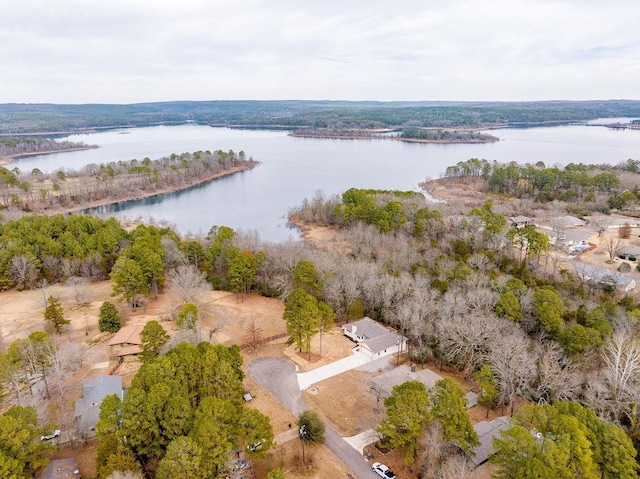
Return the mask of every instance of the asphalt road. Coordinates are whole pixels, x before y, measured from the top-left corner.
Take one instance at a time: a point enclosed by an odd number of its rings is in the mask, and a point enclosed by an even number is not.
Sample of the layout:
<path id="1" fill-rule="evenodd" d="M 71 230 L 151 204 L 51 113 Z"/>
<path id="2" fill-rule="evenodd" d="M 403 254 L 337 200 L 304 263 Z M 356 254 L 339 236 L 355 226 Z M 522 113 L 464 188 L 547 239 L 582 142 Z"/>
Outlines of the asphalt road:
<path id="1" fill-rule="evenodd" d="M 295 367 L 291 362 L 282 359 L 272 358 L 259 358 L 248 364 L 248 371 L 257 383 L 269 391 L 294 415 L 298 416 L 307 409 L 300 392 Z M 354 475 L 359 479 L 373 479 L 380 478 L 371 470 L 371 466 L 361 454 L 352 447 L 333 430 L 325 425 L 325 442 L 328 448 L 351 469 Z"/>

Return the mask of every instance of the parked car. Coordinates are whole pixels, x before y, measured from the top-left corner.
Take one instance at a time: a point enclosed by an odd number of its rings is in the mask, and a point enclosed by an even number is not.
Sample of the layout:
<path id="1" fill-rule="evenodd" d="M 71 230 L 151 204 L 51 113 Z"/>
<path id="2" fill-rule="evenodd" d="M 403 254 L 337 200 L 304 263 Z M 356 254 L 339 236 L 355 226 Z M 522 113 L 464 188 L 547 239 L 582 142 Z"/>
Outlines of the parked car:
<path id="1" fill-rule="evenodd" d="M 372 466 L 372 470 L 377 474 L 383 478 L 386 479 L 396 479 L 396 477 L 394 473 L 385 465 L 381 463 L 377 462 L 375 462 Z"/>
<path id="2" fill-rule="evenodd" d="M 266 441 L 265 439 L 261 439 L 247 446 L 247 450 L 252 451 L 250 452 L 255 452 L 260 450 Z"/>
<path id="3" fill-rule="evenodd" d="M 41 436 L 41 440 L 44 441 L 50 440 L 56 438 L 60 436 L 61 432 L 61 431 L 57 429 L 55 430 L 54 430 L 52 434 L 47 435 L 43 435 Z"/>

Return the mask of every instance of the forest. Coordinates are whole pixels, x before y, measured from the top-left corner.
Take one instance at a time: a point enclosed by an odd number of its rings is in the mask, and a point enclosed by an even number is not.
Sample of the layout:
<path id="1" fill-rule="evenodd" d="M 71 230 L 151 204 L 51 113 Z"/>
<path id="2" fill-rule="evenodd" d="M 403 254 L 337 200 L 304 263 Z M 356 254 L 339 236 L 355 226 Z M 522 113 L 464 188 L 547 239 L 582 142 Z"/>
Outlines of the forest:
<path id="1" fill-rule="evenodd" d="M 581 216 L 587 216 L 592 212 L 610 213 L 618 212 L 631 216 L 638 216 L 640 204 L 640 164 L 638 160 L 630 159 L 617 165 L 590 165 L 570 163 L 563 168 L 557 167 L 546 167 L 544 162 L 522 165 L 515 163 L 503 164 L 473 158 L 448 167 L 445 173 L 446 178 L 466 180 L 480 179 L 482 190 L 509 197 L 532 200 L 540 204 L 559 202 L 567 203 L 567 212 Z"/>
<path id="2" fill-rule="evenodd" d="M 62 216 L 29 215 L 0 225 L 0 283 L 3 288 L 38 288 L 47 283 L 88 281 L 111 278 L 114 295 L 132 307 L 151 300 L 169 284 L 180 285 L 187 304 L 195 283 L 235 292 L 239 301 L 251 291 L 283 300 L 290 341 L 305 352 L 310 350 L 310 338 L 326 330 L 334 320 L 359 319 L 365 315 L 400 330 L 408 339 L 410 361 L 454 369 L 487 393 L 480 400 L 491 408 L 513 416 L 513 427 L 496 442 L 497 477 L 637 478 L 636 450 L 640 445 L 640 330 L 640 306 L 635 299 L 603 284 L 584 284 L 576 273 L 551 267 L 556 252 L 546 236 L 530 228 L 513 229 L 491 200 L 470 209 L 456 204 L 427 203 L 422 195 L 414 192 L 352 189 L 330 199 L 319 193 L 290 212 L 292 223 L 331 226 L 340 237 L 339 248 L 316 248 L 300 242 L 267 243 L 224 226 L 213 226 L 205 237 L 184 239 L 169 229 L 142 225 L 127 233 L 117 222 L 78 215 Z M 215 434 L 225 435 L 225 450 L 243 443 L 242 425 L 249 410 L 238 406 L 237 365 L 236 352 L 209 345 L 166 345 L 149 342 L 150 352 L 124 404 L 106 408 L 99 463 L 169 478 L 186 453 L 200 466 L 224 471 L 225 454 L 206 441 L 203 431 L 213 428 L 201 411 L 211 407 L 210 415 L 225 414 L 215 424 Z M 429 394 L 410 386 L 396 390 L 385 401 L 387 420 L 379 429 L 389 448 L 407 448 L 407 461 L 425 477 L 466 477 L 444 475 L 463 460 L 452 443 L 462 444 L 449 425 L 463 417 L 437 404 L 459 404 L 459 392 L 445 382 Z M 12 405 L 43 380 L 55 390 L 57 369 L 52 350 L 34 347 L 49 343 L 47 337 L 38 335 L 23 340 L 0 357 L 5 405 Z M 566 178 L 561 171 L 549 173 L 561 195 L 567 181 L 586 182 L 584 194 L 594 193 L 597 202 L 620 194 L 633 163 L 605 170 L 574 165 Z M 201 371 L 198 361 L 229 360 L 223 393 L 216 385 L 221 378 L 200 387 L 196 380 L 165 386 L 156 382 L 175 367 L 174 359 Z M 419 398 L 426 411 L 406 435 L 397 436 L 393 421 L 404 419 L 395 413 L 408 398 Z M 456 167 L 488 180 L 506 166 L 471 160 Z M 499 193 L 533 194 L 522 175 Z M 149 436 L 131 426 L 131 414 L 149 421 Z M 263 438 L 268 439 L 267 424 L 257 415 L 251 418 L 264 426 Z M 141 406 L 153 394 L 153 409 Z M 185 411 L 169 422 L 174 410 Z M 540 441 L 530 434 L 531 429 L 540 433 Z M 122 436 L 133 438 L 124 445 Z"/>
<path id="3" fill-rule="evenodd" d="M 259 126 L 299 128 L 381 128 L 404 126 L 422 127 L 503 126 L 523 126 L 550 123 L 574 122 L 607 117 L 640 117 L 640 102 L 627 100 L 588 101 L 490 102 L 375 102 L 313 101 L 300 100 L 296 101 L 210 101 L 194 102 L 186 101 L 121 105 L 91 104 L 81 105 L 29 104 L 0 104 L 0 135 L 32 133 L 58 133 L 96 129 L 149 126 L 160 124 L 178 124 L 193 122 L 215 126 Z"/>
<path id="4" fill-rule="evenodd" d="M 51 139 L 38 137 L 34 138 L 8 137 L 0 138 L 0 158 L 16 157 L 44 153 L 82 149 L 94 148 L 97 146 L 89 146 L 83 143 L 67 141 L 58 141 Z"/>
<path id="5" fill-rule="evenodd" d="M 217 176 L 236 172 L 255 167 L 259 163 L 250 158 L 246 158 L 243 151 L 236 153 L 232 150 L 226 152 L 219 150 L 211 152 L 207 150 L 190 153 L 174 154 L 155 160 L 148 158 L 88 165 L 79 170 L 60 170 L 50 173 L 44 173 L 36 167 L 31 172 L 23 172 L 17 167 L 10 169 L 0 166 L 0 210 L 10 208 L 24 212 L 36 212 L 70 210 L 81 210 L 93 205 L 104 205 L 131 199 L 135 199 L 187 188 L 212 179 Z"/>

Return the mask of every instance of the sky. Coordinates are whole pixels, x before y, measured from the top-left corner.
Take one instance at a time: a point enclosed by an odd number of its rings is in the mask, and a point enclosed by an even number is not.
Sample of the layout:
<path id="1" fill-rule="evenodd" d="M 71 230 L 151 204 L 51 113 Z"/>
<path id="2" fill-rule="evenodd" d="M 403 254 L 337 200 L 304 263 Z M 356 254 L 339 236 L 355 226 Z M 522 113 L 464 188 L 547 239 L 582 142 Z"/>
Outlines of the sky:
<path id="1" fill-rule="evenodd" d="M 640 99 L 640 0 L 224 0 L 4 0 L 0 1 L 0 103 L 128 103 L 181 100 L 266 100 L 289 99 L 330 100 L 489 100 L 512 101 L 543 100 Z"/>

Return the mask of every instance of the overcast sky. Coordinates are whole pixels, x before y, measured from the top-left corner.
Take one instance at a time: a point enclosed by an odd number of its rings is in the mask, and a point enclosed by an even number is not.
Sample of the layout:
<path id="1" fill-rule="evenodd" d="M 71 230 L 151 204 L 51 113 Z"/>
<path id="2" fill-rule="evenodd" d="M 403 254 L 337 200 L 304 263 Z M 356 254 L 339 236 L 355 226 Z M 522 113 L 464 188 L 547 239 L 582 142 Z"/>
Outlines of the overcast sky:
<path id="1" fill-rule="evenodd" d="M 640 99 L 640 0 L 311 0 L 38 0 L 0 0 L 0 102 L 111 103 L 180 100 L 251 99 L 412 100 L 469 100 Z"/>

